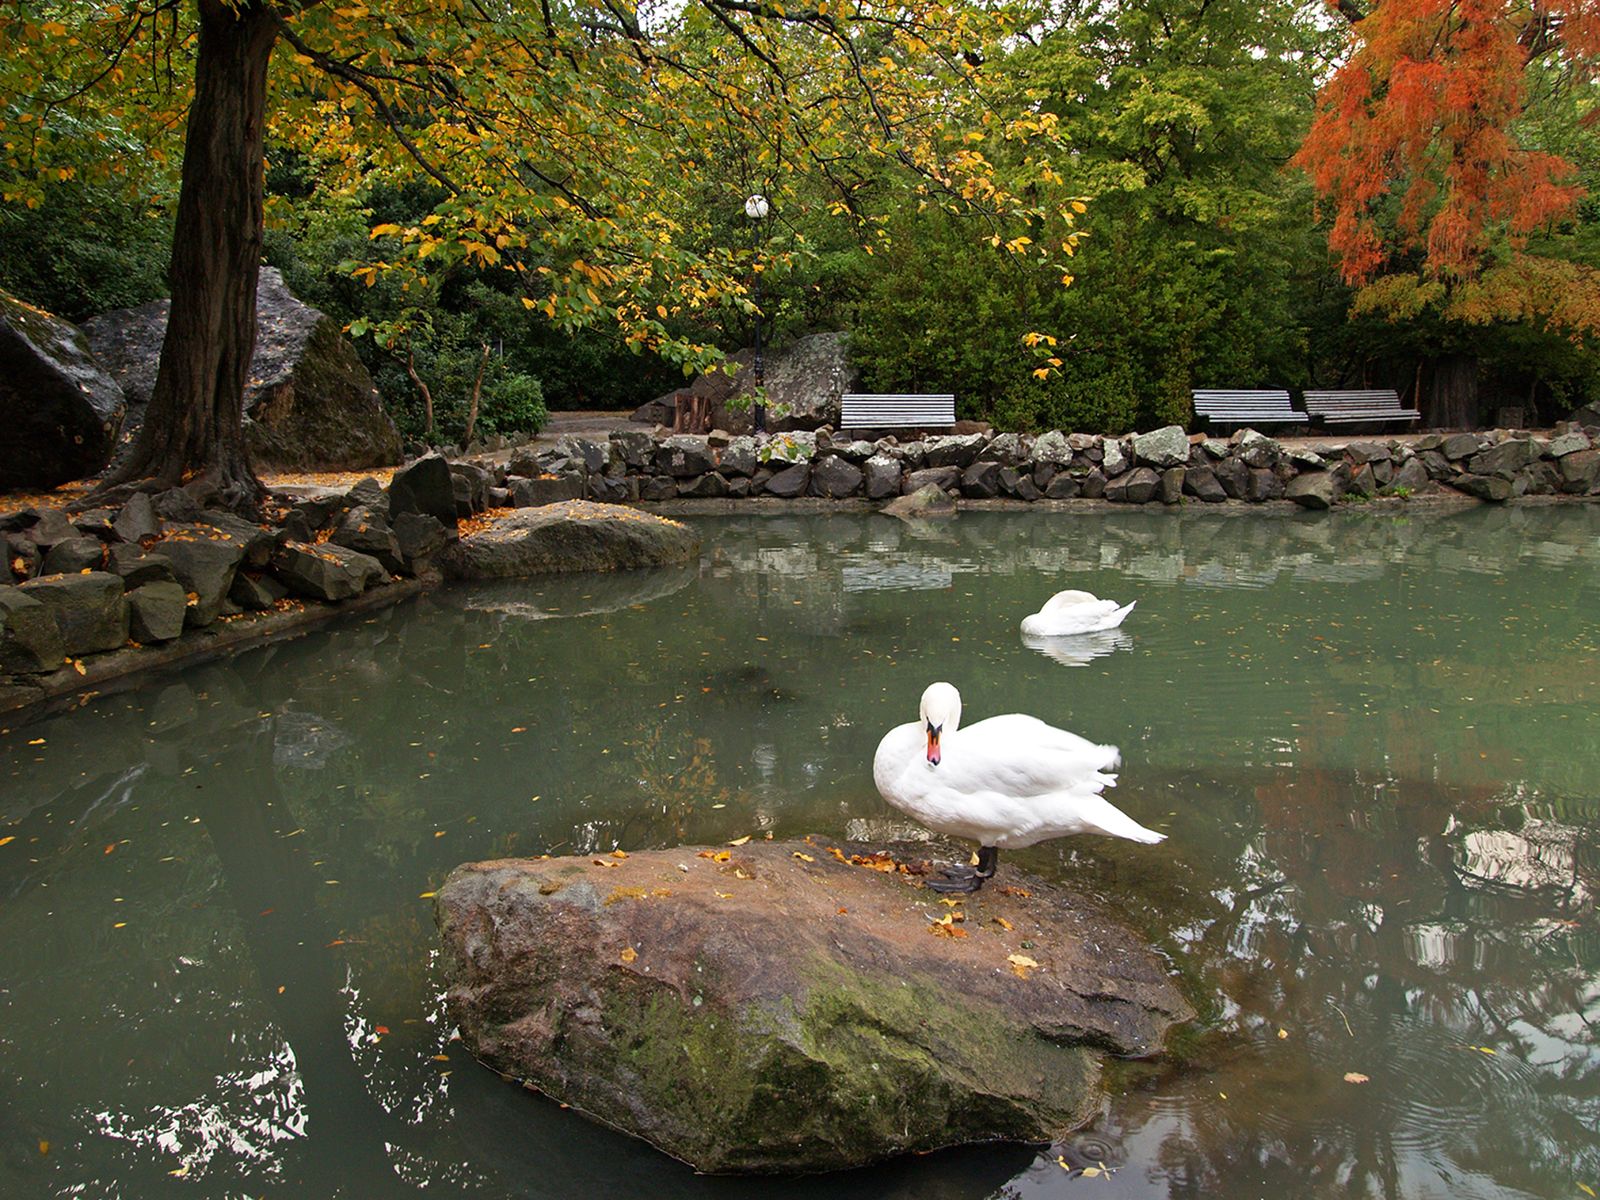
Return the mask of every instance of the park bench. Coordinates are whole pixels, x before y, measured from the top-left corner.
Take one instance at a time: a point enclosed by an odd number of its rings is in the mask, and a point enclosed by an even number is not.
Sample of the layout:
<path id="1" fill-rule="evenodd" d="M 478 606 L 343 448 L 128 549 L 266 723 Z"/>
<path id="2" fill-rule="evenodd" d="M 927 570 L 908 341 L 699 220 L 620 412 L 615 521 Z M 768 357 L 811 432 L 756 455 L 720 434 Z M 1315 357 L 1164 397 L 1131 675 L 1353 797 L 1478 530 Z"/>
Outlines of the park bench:
<path id="1" fill-rule="evenodd" d="M 1308 424 L 1308 414 L 1294 409 L 1287 390 L 1273 389 L 1193 389 L 1192 397 L 1196 415 L 1212 422 L 1238 425 L 1279 424 Z"/>
<path id="2" fill-rule="evenodd" d="M 1390 389 L 1373 390 L 1308 390 L 1303 393 L 1305 407 L 1310 416 L 1327 425 L 1399 421 L 1414 422 L 1420 420 L 1422 414 L 1416 409 L 1402 407 L 1397 391 Z"/>
<path id="3" fill-rule="evenodd" d="M 846 393 L 841 396 L 841 428 L 921 428 L 951 426 L 956 423 L 954 394 L 882 394 Z"/>

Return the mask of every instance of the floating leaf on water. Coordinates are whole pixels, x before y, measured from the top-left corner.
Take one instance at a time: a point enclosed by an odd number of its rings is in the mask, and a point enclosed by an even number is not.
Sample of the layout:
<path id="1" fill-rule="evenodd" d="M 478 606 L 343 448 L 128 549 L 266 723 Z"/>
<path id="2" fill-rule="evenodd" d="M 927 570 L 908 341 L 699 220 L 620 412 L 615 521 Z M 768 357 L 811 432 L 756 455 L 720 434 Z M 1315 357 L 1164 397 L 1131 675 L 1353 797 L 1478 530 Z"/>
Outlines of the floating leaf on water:
<path id="1" fill-rule="evenodd" d="M 1591 1197 L 1597 1197 L 1596 1191 L 1589 1186 L 1579 1181 L 1576 1186 L 1587 1195 Z"/>
<path id="2" fill-rule="evenodd" d="M 3 846 L 15 840 L 15 835 L 10 835 L 0 839 L 0 846 Z"/>
<path id="3" fill-rule="evenodd" d="M 1285 1029 L 1279 1028 L 1277 1031 L 1277 1036 L 1279 1040 L 1287 1039 L 1289 1035 Z"/>
<path id="4" fill-rule="evenodd" d="M 1352 1071 L 1347 1073 L 1343 1076 L 1343 1080 L 1348 1083 L 1357 1084 L 1363 1084 L 1369 1082 L 1369 1076 L 1361 1073 Z"/>
<path id="5" fill-rule="evenodd" d="M 730 846 L 738 847 L 748 843 L 751 839 L 751 835 L 747 835 L 733 840 L 727 843 Z"/>
<path id="6" fill-rule="evenodd" d="M 419 894 L 419 898 L 429 899 L 430 898 L 434 898 L 436 894 L 434 891 L 426 891 Z"/>

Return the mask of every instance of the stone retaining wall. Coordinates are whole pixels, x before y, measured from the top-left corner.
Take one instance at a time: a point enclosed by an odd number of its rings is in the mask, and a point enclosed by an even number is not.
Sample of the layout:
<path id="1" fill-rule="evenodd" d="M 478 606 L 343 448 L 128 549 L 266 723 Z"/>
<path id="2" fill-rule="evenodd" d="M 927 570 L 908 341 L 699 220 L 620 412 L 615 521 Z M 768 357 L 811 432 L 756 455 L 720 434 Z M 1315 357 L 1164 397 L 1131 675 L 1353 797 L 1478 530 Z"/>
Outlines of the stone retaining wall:
<path id="1" fill-rule="evenodd" d="M 1288 500 L 1316 510 L 1387 494 L 1405 496 L 1448 490 L 1494 503 L 1528 495 L 1594 495 L 1600 492 L 1600 429 L 1565 425 L 1549 438 L 1516 431 L 1431 434 L 1410 442 L 1362 438 L 1321 452 L 1290 448 L 1249 428 L 1224 439 L 1187 434 L 1179 425 L 1121 438 L 1054 432 L 1033 436 L 1012 433 L 940 436 L 917 440 L 852 440 L 826 430 L 781 435 L 766 440 L 721 434 L 656 436 L 642 432 L 614 432 L 606 442 L 566 437 L 549 450 L 515 456 L 508 464 L 455 463 L 454 471 L 473 474 L 487 504 L 521 507 L 580 497 L 613 502 L 755 497 L 887 500 L 931 485 L 965 499 L 1066 500 L 1085 498 L 1132 504 Z"/>

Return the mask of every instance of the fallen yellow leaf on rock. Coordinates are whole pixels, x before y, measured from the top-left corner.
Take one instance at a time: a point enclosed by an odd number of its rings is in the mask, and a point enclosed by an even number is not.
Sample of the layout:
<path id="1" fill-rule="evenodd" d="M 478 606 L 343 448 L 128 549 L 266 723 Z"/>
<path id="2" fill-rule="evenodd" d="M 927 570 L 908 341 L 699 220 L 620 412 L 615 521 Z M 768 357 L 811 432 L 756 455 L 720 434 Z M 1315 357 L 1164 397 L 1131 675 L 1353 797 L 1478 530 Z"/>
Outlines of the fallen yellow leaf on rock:
<path id="1" fill-rule="evenodd" d="M 1039 967 L 1038 963 L 1030 957 L 1018 954 L 1013 954 L 1008 956 L 1007 960 L 1010 965 L 1011 972 L 1019 978 L 1027 980 L 1030 976 L 1030 971 Z"/>
<path id="2" fill-rule="evenodd" d="M 990 919 L 1004 930 L 1010 931 L 1015 927 L 1003 917 L 996 916 Z"/>
<path id="3" fill-rule="evenodd" d="M 1357 1084 L 1363 1084 L 1369 1082 L 1369 1077 L 1361 1073 L 1352 1071 L 1347 1073 L 1343 1076 L 1343 1080 L 1348 1083 Z"/>
<path id="4" fill-rule="evenodd" d="M 813 856 L 797 851 L 792 853 L 794 857 L 808 863 L 816 861 Z"/>
<path id="5" fill-rule="evenodd" d="M 626 859 L 629 855 L 627 853 L 619 848 L 612 851 L 612 857 L 619 859 Z"/>
<path id="6" fill-rule="evenodd" d="M 622 950 L 620 957 L 622 962 L 627 963 L 631 963 L 637 959 L 637 952 L 631 947 L 627 947 Z"/>

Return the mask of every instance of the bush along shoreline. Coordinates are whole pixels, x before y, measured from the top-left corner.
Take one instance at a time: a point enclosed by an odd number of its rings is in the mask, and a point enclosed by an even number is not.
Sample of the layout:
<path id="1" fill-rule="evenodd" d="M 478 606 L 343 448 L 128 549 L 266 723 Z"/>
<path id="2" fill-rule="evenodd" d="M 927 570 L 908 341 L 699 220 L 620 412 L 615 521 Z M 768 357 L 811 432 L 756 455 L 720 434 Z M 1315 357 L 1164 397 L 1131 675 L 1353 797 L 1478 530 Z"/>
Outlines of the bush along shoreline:
<path id="1" fill-rule="evenodd" d="M 1289 504 L 1319 510 L 1384 497 L 1451 496 L 1495 503 L 1527 497 L 1600 497 L 1600 428 L 1566 424 L 1547 437 L 1517 431 L 1429 434 L 1409 442 L 1365 438 L 1312 453 L 1245 428 L 1226 439 L 1188 434 L 1179 426 L 1118 438 L 1052 432 L 1037 436 L 978 433 L 868 441 L 817 430 L 770 437 L 615 432 L 605 441 L 568 437 L 545 449 L 522 449 L 503 463 L 425 455 L 397 471 L 387 487 L 369 478 L 346 490 L 301 486 L 276 491 L 259 525 L 213 507 L 203 488 L 194 485 L 70 515 L 57 509 L 0 510 L 0 715 L 80 700 L 135 675 L 296 634 L 339 613 L 398 602 L 442 581 L 458 540 L 504 510 L 583 500 L 619 505 L 756 499 L 872 502 L 877 507 L 911 494 L 974 501 L 1095 501 L 1130 504 Z M 563 565 L 558 556 L 535 570 L 595 570 L 592 558 Z"/>

